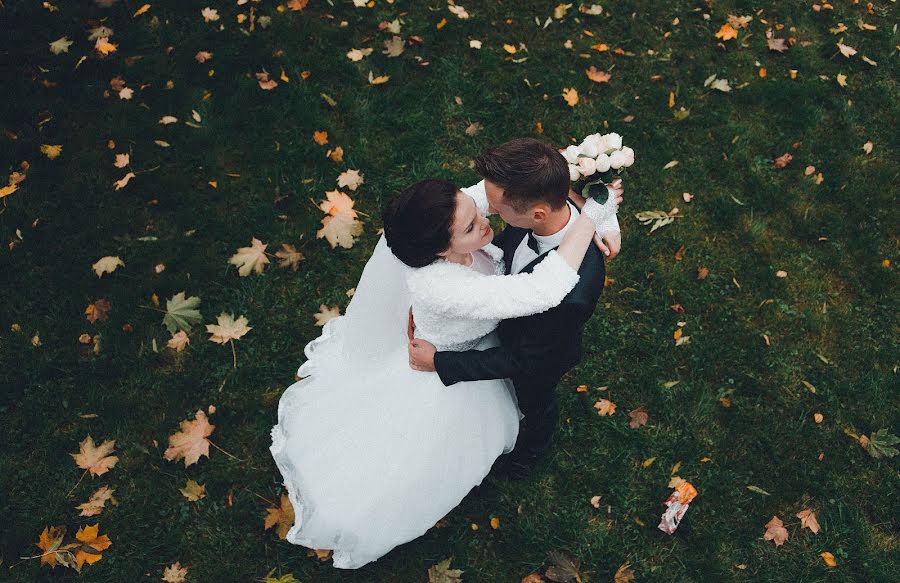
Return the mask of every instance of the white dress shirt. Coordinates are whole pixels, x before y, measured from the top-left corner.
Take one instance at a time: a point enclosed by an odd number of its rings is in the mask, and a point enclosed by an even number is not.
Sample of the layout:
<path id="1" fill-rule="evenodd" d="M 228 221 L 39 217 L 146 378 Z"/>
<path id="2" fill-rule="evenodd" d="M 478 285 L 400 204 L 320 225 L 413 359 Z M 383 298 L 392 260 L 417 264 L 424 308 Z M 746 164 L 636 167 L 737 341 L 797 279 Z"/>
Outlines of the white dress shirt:
<path id="1" fill-rule="evenodd" d="M 570 201 L 568 204 L 570 215 L 568 222 L 562 229 L 552 235 L 541 236 L 534 233 L 534 237 L 538 244 L 539 253 L 535 253 L 528 245 L 528 236 L 524 237 L 516 250 L 512 260 L 511 269 L 511 274 L 517 274 L 525 267 L 540 255 L 560 245 L 565 236 L 568 231 L 576 221 L 579 215 L 578 211 Z"/>

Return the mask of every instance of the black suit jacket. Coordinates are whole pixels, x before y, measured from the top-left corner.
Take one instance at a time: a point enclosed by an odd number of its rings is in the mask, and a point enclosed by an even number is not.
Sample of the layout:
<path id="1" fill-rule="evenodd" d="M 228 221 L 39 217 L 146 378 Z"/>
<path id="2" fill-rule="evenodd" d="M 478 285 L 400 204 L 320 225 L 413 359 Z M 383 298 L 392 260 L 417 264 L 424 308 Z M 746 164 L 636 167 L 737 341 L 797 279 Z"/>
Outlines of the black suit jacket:
<path id="1" fill-rule="evenodd" d="M 574 289 L 564 298 L 561 304 L 543 313 L 501 321 L 498 330 L 501 346 L 485 350 L 472 350 L 460 352 L 436 352 L 434 362 L 435 368 L 443 383 L 448 386 L 463 381 L 503 378 L 511 378 L 518 392 L 548 389 L 553 390 L 561 377 L 580 361 L 582 353 L 582 329 L 591 316 L 604 288 L 605 272 L 604 256 L 594 244 L 590 244 L 579 271 L 580 278 Z M 506 273 L 510 273 L 513 255 L 529 230 L 508 226 L 493 242 L 504 251 Z M 529 272 L 546 257 L 546 252 L 524 268 L 521 272 Z"/>

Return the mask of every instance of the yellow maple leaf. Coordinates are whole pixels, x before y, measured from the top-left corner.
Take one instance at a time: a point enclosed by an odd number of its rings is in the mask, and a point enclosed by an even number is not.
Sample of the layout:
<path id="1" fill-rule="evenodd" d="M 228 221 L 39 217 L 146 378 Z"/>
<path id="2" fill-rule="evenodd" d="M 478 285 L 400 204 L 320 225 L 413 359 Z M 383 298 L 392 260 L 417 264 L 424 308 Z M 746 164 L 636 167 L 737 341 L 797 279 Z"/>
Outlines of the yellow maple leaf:
<path id="1" fill-rule="evenodd" d="M 52 145 L 44 144 L 40 146 L 40 151 L 46 155 L 48 159 L 52 160 L 58 157 L 63 149 L 63 145 Z"/>
<path id="2" fill-rule="evenodd" d="M 17 191 L 19 187 L 15 184 L 11 184 L 6 186 L 0 187 L 0 198 L 3 198 Z"/>
<path id="3" fill-rule="evenodd" d="M 192 479 L 188 479 L 184 487 L 179 489 L 179 490 L 188 501 L 194 502 L 198 501 L 206 496 L 205 486 Z"/>
<path id="4" fill-rule="evenodd" d="M 107 440 L 97 446 L 92 438 L 89 434 L 80 444 L 80 451 L 76 454 L 70 454 L 74 459 L 78 467 L 89 471 L 92 477 L 101 475 L 105 473 L 115 466 L 118 461 L 119 457 L 110 455 L 114 451 L 115 440 Z"/>
<path id="5" fill-rule="evenodd" d="M 83 543 L 74 556 L 79 571 L 84 563 L 92 564 L 98 561 L 102 558 L 102 551 L 113 544 L 107 535 L 98 536 L 99 528 L 99 523 L 92 526 L 86 526 L 79 528 L 75 538 Z"/>
<path id="6" fill-rule="evenodd" d="M 329 215 L 324 217 L 321 222 L 323 226 L 316 234 L 317 238 L 326 238 L 330 244 L 332 248 L 339 246 L 350 249 L 354 243 L 354 238 L 359 236 L 362 232 L 363 226 L 355 217 L 355 212 L 354 215 L 346 214 L 341 214 L 334 216 Z"/>
<path id="7" fill-rule="evenodd" d="M 238 272 L 240 276 L 248 276 L 251 272 L 262 273 L 269 260 L 265 253 L 266 247 L 268 246 L 253 236 L 250 247 L 242 247 L 237 250 L 236 254 L 229 259 L 228 263 L 239 267 Z"/>
<path id="8" fill-rule="evenodd" d="M 714 36 L 724 41 L 736 38 L 738 36 L 738 32 L 731 24 L 726 22 Z"/>
<path id="9" fill-rule="evenodd" d="M 829 568 L 833 568 L 837 566 L 836 560 L 833 554 L 829 552 L 825 551 L 820 553 L 820 555 L 826 564 Z"/>
<path id="10" fill-rule="evenodd" d="M 40 558 L 40 563 L 49 565 L 53 568 L 58 565 L 56 550 L 60 547 L 65 531 L 64 527 L 60 526 L 58 527 L 46 527 L 40 535 L 39 540 L 36 544 L 43 552 Z"/>
<path id="11" fill-rule="evenodd" d="M 124 262 L 117 256 L 106 256 L 101 258 L 91 266 L 93 270 L 99 278 L 105 273 L 111 273 L 116 270 L 120 266 L 125 266 Z"/>
<path id="12" fill-rule="evenodd" d="M 116 501 L 112 496 L 114 490 L 107 486 L 103 486 L 93 493 L 87 501 L 75 507 L 81 511 L 80 516 L 93 516 L 101 513 L 107 501 L 111 501 L 115 505 Z"/>
<path id="13" fill-rule="evenodd" d="M 168 583 L 184 583 L 188 572 L 187 568 L 182 567 L 180 561 L 172 564 L 164 569 L 162 580 Z"/>
<path id="14" fill-rule="evenodd" d="M 315 326 L 323 326 L 332 319 L 340 316 L 340 310 L 338 306 L 329 307 L 320 303 L 319 312 L 313 315 L 316 322 Z"/>
<path id="15" fill-rule="evenodd" d="M 349 169 L 339 175 L 337 179 L 338 188 L 347 187 L 354 192 L 360 185 L 364 183 L 364 179 L 358 170 Z"/>
<path id="16" fill-rule="evenodd" d="M 49 43 L 50 51 L 54 54 L 58 55 L 62 53 L 68 53 L 70 46 L 74 43 L 64 36 L 57 40 Z"/>
<path id="17" fill-rule="evenodd" d="M 294 523 L 295 517 L 294 510 L 287 495 L 282 494 L 280 503 L 280 507 L 275 507 L 266 509 L 267 515 L 264 521 L 264 529 L 267 530 L 277 525 L 277 534 L 280 540 L 284 540 Z"/>
<path id="18" fill-rule="evenodd" d="M 239 339 L 244 335 L 250 331 L 252 327 L 247 326 L 248 322 L 247 318 L 242 315 L 236 321 L 233 314 L 226 314 L 224 312 L 217 317 L 218 324 L 210 324 L 206 325 L 207 332 L 211 334 L 209 340 L 216 343 L 223 344 L 233 340 Z"/>
<path id="19" fill-rule="evenodd" d="M 562 95 L 564 99 L 569 106 L 573 108 L 579 103 L 579 96 L 577 90 L 574 88 L 564 88 Z"/>
<path id="20" fill-rule="evenodd" d="M 611 77 L 611 74 L 603 71 L 597 70 L 595 66 L 591 66 L 590 68 L 585 71 L 587 78 L 596 83 L 608 83 Z"/>
<path id="21" fill-rule="evenodd" d="M 173 334 L 171 338 L 167 342 L 167 346 L 174 349 L 178 352 L 183 351 L 185 347 L 189 344 L 190 340 L 189 336 L 182 330 L 180 330 Z"/>
<path id="22" fill-rule="evenodd" d="M 215 426 L 210 424 L 206 415 L 202 410 L 197 410 L 194 421 L 184 420 L 180 422 L 180 431 L 169 436 L 169 445 L 164 454 L 164 458 L 170 461 L 183 459 L 185 467 L 189 466 L 197 462 L 201 456 L 209 457 L 209 448 L 210 442 L 207 438 L 214 430 Z"/>
<path id="23" fill-rule="evenodd" d="M 96 50 L 103 55 L 109 55 L 117 50 L 117 45 L 111 43 L 107 37 L 100 37 L 96 39 L 95 48 Z"/>

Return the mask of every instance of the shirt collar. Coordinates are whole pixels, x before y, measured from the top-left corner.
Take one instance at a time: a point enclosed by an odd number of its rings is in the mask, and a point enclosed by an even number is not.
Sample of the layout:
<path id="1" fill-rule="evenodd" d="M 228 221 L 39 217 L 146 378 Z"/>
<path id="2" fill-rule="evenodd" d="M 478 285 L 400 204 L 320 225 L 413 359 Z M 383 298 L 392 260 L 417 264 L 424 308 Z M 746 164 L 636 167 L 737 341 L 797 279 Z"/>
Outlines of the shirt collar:
<path id="1" fill-rule="evenodd" d="M 567 201 L 570 211 L 570 217 L 566 225 L 559 231 L 551 235 L 543 236 L 533 234 L 542 253 L 559 246 L 564 238 L 567 232 L 578 219 L 579 213 L 576 207 L 572 203 Z"/>

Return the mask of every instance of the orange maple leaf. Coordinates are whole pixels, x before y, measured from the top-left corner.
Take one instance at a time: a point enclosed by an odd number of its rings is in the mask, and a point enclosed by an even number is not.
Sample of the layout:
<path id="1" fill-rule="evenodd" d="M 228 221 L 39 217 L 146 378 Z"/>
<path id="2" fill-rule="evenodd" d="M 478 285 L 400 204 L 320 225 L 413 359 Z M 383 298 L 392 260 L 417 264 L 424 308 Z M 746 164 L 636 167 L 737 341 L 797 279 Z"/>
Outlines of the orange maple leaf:
<path id="1" fill-rule="evenodd" d="M 733 28 L 731 24 L 726 22 L 714 36 L 724 41 L 736 38 L 738 34 L 737 30 Z"/>
<path id="2" fill-rule="evenodd" d="M 267 508 L 267 515 L 264 522 L 265 531 L 278 524 L 277 534 L 280 540 L 284 540 L 294 523 L 295 517 L 294 510 L 287 495 L 282 494 L 279 508 Z"/>
<path id="3" fill-rule="evenodd" d="M 99 528 L 99 523 L 92 526 L 81 527 L 76 534 L 76 539 L 83 543 L 76 553 L 75 558 L 78 569 L 80 570 L 84 563 L 92 564 L 98 561 L 102 558 L 102 552 L 113 544 L 107 535 L 98 536 Z"/>
<path id="4" fill-rule="evenodd" d="M 610 73 L 598 70 L 597 70 L 595 66 L 591 66 L 590 68 L 585 71 L 587 77 L 592 81 L 598 83 L 606 83 L 610 81 L 611 75 Z"/>
<path id="5" fill-rule="evenodd" d="M 201 456 L 209 457 L 209 448 L 210 442 L 207 438 L 213 431 L 216 426 L 209 424 L 206 414 L 201 410 L 197 410 L 195 421 L 185 420 L 180 422 L 180 431 L 169 436 L 169 446 L 163 455 L 168 461 L 184 459 L 185 468 L 197 462 Z"/>
<path id="6" fill-rule="evenodd" d="M 812 509 L 804 509 L 795 515 L 801 520 L 801 528 L 807 528 L 817 535 L 820 530 L 820 527 L 815 514 Z"/>
<path id="7" fill-rule="evenodd" d="M 41 555 L 40 559 L 41 564 L 47 564 L 54 568 L 59 564 L 57 560 L 57 555 L 54 551 L 58 550 L 65 532 L 65 527 L 45 527 L 39 538 L 39 542 L 35 544 L 45 553 Z"/>
<path id="8" fill-rule="evenodd" d="M 103 474 L 115 466 L 118 461 L 119 457 L 110 455 L 114 451 L 115 440 L 107 440 L 97 446 L 92 438 L 89 434 L 80 444 L 80 451 L 76 454 L 70 454 L 74 459 L 79 467 L 89 471 L 92 476 L 98 476 Z"/>
<path id="9" fill-rule="evenodd" d="M 773 516 L 771 520 L 766 525 L 766 530 L 764 534 L 764 540 L 772 540 L 776 546 L 781 546 L 788 538 L 788 531 L 784 528 L 783 523 L 777 516 Z"/>

